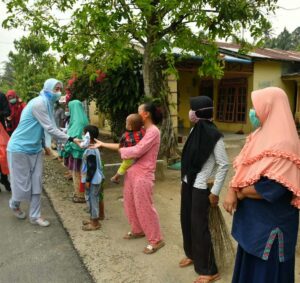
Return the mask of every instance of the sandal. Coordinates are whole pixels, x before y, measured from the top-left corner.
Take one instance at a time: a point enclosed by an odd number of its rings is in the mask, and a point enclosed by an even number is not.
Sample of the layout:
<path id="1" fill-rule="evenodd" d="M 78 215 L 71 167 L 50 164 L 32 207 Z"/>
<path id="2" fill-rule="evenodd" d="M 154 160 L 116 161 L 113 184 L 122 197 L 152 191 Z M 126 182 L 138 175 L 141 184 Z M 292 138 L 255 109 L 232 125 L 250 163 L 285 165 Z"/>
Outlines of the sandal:
<path id="1" fill-rule="evenodd" d="M 193 260 L 189 258 L 185 257 L 187 258 L 183 258 L 179 263 L 179 267 L 186 267 L 193 264 Z"/>
<path id="2" fill-rule="evenodd" d="M 91 220 L 83 220 L 82 223 L 84 225 L 86 225 L 91 224 Z"/>
<path id="3" fill-rule="evenodd" d="M 131 232 L 129 232 L 122 238 L 128 240 L 141 238 L 146 236 L 145 235 L 144 233 L 139 233 L 135 234 Z"/>
<path id="4" fill-rule="evenodd" d="M 165 242 L 161 240 L 162 241 L 157 242 L 159 243 L 153 244 L 149 244 L 144 248 L 143 252 L 146 254 L 152 254 L 154 253 L 164 246 L 165 246 Z"/>
<path id="5" fill-rule="evenodd" d="M 85 198 L 74 196 L 73 195 L 72 201 L 75 203 L 86 203 L 86 202 Z"/>
<path id="6" fill-rule="evenodd" d="M 85 231 L 93 231 L 98 230 L 102 227 L 101 226 L 100 224 L 96 226 L 95 226 L 90 223 L 89 224 L 82 226 L 82 230 Z"/>
<path id="7" fill-rule="evenodd" d="M 217 281 L 221 279 L 221 277 L 219 273 L 218 273 L 214 275 L 201 275 L 193 282 L 196 283 L 211 283 Z"/>

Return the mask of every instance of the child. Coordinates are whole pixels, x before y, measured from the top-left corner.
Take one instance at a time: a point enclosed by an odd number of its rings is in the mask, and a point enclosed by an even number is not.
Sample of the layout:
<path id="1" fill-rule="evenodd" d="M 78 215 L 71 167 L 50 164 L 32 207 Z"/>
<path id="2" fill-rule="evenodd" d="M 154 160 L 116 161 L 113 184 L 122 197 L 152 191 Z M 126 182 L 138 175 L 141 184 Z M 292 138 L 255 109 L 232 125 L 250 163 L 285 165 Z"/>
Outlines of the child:
<path id="1" fill-rule="evenodd" d="M 85 191 L 87 203 L 90 213 L 90 220 L 83 222 L 82 230 L 87 231 L 92 231 L 100 229 L 101 225 L 99 221 L 99 196 L 101 192 L 101 184 L 104 178 L 104 175 L 102 169 L 102 164 L 99 149 L 94 149 L 88 148 L 84 151 L 82 159 L 81 176 L 81 181 L 85 186 Z M 92 125 L 87 125 L 84 129 L 84 134 L 89 133 L 90 139 L 90 144 L 94 144 L 95 140 L 98 136 L 99 132 L 97 127 Z"/>
<path id="2" fill-rule="evenodd" d="M 126 130 L 124 134 L 122 136 L 120 142 L 120 147 L 128 147 L 136 145 L 143 137 L 145 135 L 145 131 L 143 127 L 143 122 L 142 117 L 138 114 L 131 114 L 127 116 L 126 121 Z M 129 167 L 134 163 L 134 159 L 126 159 L 128 160 L 123 160 L 123 161 L 119 168 L 117 172 L 111 179 L 111 181 L 115 183 L 119 183 L 120 177 L 120 176 L 124 175 Z"/>

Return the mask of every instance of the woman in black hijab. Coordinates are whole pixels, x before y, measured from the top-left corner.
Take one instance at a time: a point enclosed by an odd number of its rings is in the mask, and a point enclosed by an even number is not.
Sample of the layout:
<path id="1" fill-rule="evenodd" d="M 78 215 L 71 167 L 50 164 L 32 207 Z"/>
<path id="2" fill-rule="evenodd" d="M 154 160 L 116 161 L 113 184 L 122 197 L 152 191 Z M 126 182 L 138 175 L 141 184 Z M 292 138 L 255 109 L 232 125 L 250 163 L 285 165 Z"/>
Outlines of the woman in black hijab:
<path id="1" fill-rule="evenodd" d="M 181 193 L 181 223 L 183 238 L 183 244 L 186 257 L 180 261 L 179 266 L 184 267 L 193 264 L 196 272 L 200 275 L 195 282 L 198 283 L 206 283 L 213 282 L 220 279 L 220 277 L 215 261 L 210 232 L 208 226 L 209 207 L 218 205 L 220 191 L 223 185 L 228 169 L 228 160 L 223 140 L 223 136 L 212 121 L 213 119 L 213 102 L 208 96 L 199 96 L 190 98 L 190 103 L 191 109 L 189 113 L 189 118 L 192 123 L 195 123 L 185 144 L 182 152 L 181 169 L 182 190 Z M 214 176 L 214 184 L 210 191 L 207 186 L 207 181 Z"/>

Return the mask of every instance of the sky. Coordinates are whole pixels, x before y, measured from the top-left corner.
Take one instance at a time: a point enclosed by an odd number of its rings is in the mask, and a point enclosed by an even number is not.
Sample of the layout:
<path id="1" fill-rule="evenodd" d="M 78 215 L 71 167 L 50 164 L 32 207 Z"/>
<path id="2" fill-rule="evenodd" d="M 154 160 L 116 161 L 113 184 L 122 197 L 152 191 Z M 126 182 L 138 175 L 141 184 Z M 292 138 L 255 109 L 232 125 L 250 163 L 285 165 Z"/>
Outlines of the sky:
<path id="1" fill-rule="evenodd" d="M 299 14 L 300 16 L 300 0 L 279 0 L 278 3 L 279 9 L 277 10 L 275 15 L 270 17 L 269 19 L 272 23 L 273 35 L 276 36 L 286 27 L 289 32 L 291 32 L 300 25 Z M 4 61 L 7 61 L 7 57 L 9 52 L 14 49 L 13 41 L 25 35 L 25 32 L 20 28 L 16 30 L 4 30 L 0 25 L 0 73 L 3 71 Z M 0 0 L 0 24 L 5 19 L 6 15 L 6 8 L 3 2 Z"/>

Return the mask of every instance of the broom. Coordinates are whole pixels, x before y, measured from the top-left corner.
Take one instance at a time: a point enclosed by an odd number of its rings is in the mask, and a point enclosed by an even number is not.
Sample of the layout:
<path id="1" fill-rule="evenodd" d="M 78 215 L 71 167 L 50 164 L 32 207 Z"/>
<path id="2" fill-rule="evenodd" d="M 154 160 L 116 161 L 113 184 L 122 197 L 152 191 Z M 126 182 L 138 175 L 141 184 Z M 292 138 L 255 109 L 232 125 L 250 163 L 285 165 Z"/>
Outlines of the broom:
<path id="1" fill-rule="evenodd" d="M 220 271 L 225 271 L 228 267 L 232 265 L 233 259 L 235 258 L 235 254 L 230 234 L 219 206 L 210 207 L 209 214 L 209 226 L 214 252 L 216 263 Z M 208 185 L 209 190 L 214 184 L 210 182 Z"/>

